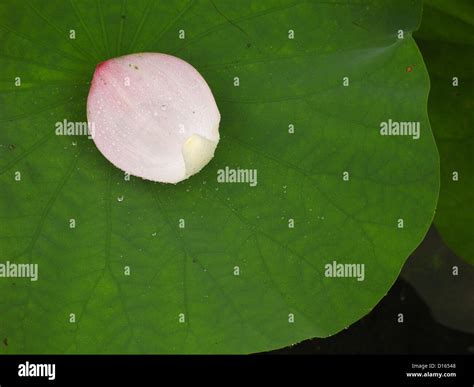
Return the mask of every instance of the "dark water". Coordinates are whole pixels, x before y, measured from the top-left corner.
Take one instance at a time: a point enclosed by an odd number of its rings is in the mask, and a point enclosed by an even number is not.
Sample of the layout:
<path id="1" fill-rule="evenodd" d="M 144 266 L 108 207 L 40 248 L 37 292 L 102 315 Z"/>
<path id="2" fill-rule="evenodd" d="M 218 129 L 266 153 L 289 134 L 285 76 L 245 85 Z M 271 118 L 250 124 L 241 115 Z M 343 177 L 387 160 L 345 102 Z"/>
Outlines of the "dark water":
<path id="1" fill-rule="evenodd" d="M 307 340 L 296 345 L 271 352 L 278 354 L 465 354 L 474 353 L 474 281 L 474 268 L 463 261 L 447 248 L 433 227 L 423 242 L 407 261 L 401 275 L 389 292 L 370 313 L 347 329 L 329 338 Z M 459 276 L 452 276 L 452 265 L 459 266 Z M 397 323 L 397 317 L 400 312 L 404 314 L 404 323 Z"/>

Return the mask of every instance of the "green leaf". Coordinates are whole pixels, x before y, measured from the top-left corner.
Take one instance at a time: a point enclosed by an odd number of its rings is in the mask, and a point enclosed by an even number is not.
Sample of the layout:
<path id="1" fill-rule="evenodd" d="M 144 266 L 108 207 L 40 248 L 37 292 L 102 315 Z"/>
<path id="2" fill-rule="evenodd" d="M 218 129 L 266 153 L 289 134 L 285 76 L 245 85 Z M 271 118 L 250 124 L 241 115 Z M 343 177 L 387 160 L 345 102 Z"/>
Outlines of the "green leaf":
<path id="1" fill-rule="evenodd" d="M 423 238 L 431 222 L 439 188 L 438 156 L 426 113 L 429 78 L 411 33 L 419 23 L 422 8 L 418 2 L 290 1 L 69 1 L 4 1 L 1 5 L 1 142 L 2 226 L 0 240 L 2 262 L 39 264 L 39 278 L 34 283 L 27 278 L 0 278 L 0 335 L 9 339 L 2 352 L 64 353 L 248 353 L 282 347 L 314 336 L 324 337 L 338 332 L 368 313 L 392 286 L 405 260 Z M 86 137 L 55 136 L 55 124 L 64 120 L 83 122 L 89 83 L 97 63 L 110 57 L 138 51 L 166 52 L 187 60 L 203 74 L 215 95 L 222 116 L 221 139 L 214 159 L 201 173 L 178 185 L 155 184 L 132 177 L 128 182 L 121 171 L 109 164 Z M 380 136 L 381 121 L 420 121 L 421 135 L 418 141 L 409 136 Z M 258 184 L 217 183 L 217 172 L 225 167 L 257 170 Z M 325 277 L 326 265 L 333 262 L 365 265 L 365 279 Z M 349 87 L 343 86 L 343 77 L 349 77 Z M 21 77 L 21 86 L 15 86 L 15 77 Z"/>
<path id="2" fill-rule="evenodd" d="M 439 202 L 434 222 L 446 243 L 458 254 L 472 264 L 474 263 L 474 240 L 471 235 L 474 225 L 474 211 L 472 207 L 474 200 L 474 138 L 472 130 L 474 123 L 474 116 L 472 112 L 474 108 L 474 81 L 472 67 L 474 60 L 474 6 L 472 1 L 464 0 L 443 1 L 439 0 L 431 0 L 424 3 L 423 21 L 420 29 L 415 36 L 427 66 L 430 75 L 431 85 L 428 108 L 441 160 L 441 184 Z"/>

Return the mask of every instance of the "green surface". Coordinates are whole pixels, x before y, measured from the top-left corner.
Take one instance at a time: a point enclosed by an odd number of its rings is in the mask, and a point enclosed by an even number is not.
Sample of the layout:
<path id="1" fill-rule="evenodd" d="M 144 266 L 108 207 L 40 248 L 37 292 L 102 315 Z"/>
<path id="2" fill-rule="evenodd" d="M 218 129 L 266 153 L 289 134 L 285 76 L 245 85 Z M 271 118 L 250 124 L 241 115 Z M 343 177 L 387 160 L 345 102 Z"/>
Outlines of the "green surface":
<path id="1" fill-rule="evenodd" d="M 421 14 L 420 2 L 268 1 L 253 2 L 217 1 L 175 2 L 3 1 L 0 6 L 0 62 L 2 69 L 0 96 L 1 261 L 39 264 L 39 279 L 35 283 L 23 278 L 0 278 L 0 338 L 5 338 L 0 351 L 7 353 L 139 353 L 254 352 L 282 347 L 308 338 L 330 336 L 366 315 L 386 293 L 396 279 L 405 260 L 423 238 L 432 220 L 439 187 L 438 155 L 426 113 L 429 79 L 410 31 L 416 30 Z M 214 93 L 221 112 L 221 139 L 215 158 L 202 172 L 177 186 L 157 184 L 134 178 L 125 182 L 122 172 L 112 166 L 86 137 L 55 136 L 54 129 L 57 121 L 85 121 L 85 105 L 90 80 L 97 63 L 110 57 L 140 51 L 155 51 L 174 54 L 192 63 L 204 76 Z M 421 138 L 379 136 L 379 124 L 389 119 L 421 122 Z M 258 186 L 216 182 L 217 171 L 225 166 L 258 169 Z M 335 260 L 341 263 L 365 263 L 365 280 L 324 277 L 324 265 Z M 397 30 L 405 29 L 404 39 L 397 39 Z M 344 76 L 350 77 L 350 87 L 342 86 Z M 350 181 L 342 180 L 344 170 L 350 172 Z M 69 30 L 75 29 L 76 40 L 69 39 Z M 16 76 L 21 77 L 21 87 L 13 85 Z M 180 29 L 185 30 L 185 40 L 178 39 Z M 240 87 L 234 87 L 234 77 L 240 77 Z M 235 265 L 240 267 L 240 276 L 233 275 Z M 180 312 L 185 314 L 185 323 L 178 322 Z M 294 30 L 294 39 L 287 39 L 289 29 Z M 130 266 L 130 276 L 124 275 L 124 266 Z M 76 314 L 76 323 L 70 323 L 70 313 Z M 16 171 L 21 172 L 21 181 L 14 180 Z M 185 228 L 179 228 L 179 219 L 185 219 Z M 401 217 L 405 228 L 396 227 Z M 77 227 L 68 227 L 73 217 Z M 290 123 L 296 131 L 288 134 Z"/>
<path id="2" fill-rule="evenodd" d="M 470 263 L 474 265 L 474 240 L 473 236 L 474 220 L 474 137 L 473 133 L 474 119 L 474 80 L 473 75 L 474 53 L 474 2 L 466 0 L 439 1 L 425 1 L 421 28 L 415 35 L 429 72 L 431 83 L 431 89 L 429 99 L 429 116 L 439 150 L 441 163 L 441 184 L 439 201 L 435 220 L 435 224 L 448 246 Z M 458 86 L 453 86 L 453 77 L 458 77 Z M 458 181 L 453 180 L 453 172 L 458 172 Z"/>

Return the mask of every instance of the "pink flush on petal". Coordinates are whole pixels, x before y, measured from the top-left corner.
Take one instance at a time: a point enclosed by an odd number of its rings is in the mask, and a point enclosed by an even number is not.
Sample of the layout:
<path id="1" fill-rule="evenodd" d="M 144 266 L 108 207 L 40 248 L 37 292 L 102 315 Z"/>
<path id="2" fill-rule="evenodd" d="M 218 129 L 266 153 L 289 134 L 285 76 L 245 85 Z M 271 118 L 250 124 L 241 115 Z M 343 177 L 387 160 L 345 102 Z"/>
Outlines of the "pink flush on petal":
<path id="1" fill-rule="evenodd" d="M 114 58 L 101 63 L 96 67 L 87 101 L 87 111 L 88 121 L 94 125 L 94 142 L 102 154 L 117 167 L 129 174 L 153 181 L 168 183 L 177 183 L 200 171 L 213 158 L 215 149 L 219 141 L 219 130 L 220 114 L 210 88 L 197 70 L 188 63 L 176 57 L 158 53 L 141 53 Z"/>

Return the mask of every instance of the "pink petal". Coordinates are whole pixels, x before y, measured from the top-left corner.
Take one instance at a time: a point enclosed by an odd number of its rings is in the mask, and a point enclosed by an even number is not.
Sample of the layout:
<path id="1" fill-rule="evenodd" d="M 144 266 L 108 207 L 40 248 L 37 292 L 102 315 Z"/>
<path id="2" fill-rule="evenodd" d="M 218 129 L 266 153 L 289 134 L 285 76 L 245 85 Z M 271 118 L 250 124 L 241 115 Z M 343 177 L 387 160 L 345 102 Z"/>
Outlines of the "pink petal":
<path id="1" fill-rule="evenodd" d="M 218 127 L 220 120 L 220 115 L 212 93 L 202 76 L 188 63 L 180 59 L 169 55 L 157 53 L 140 53 L 111 59 L 98 65 L 95 71 L 87 102 L 88 121 L 93 125 L 94 142 L 102 154 L 117 167 L 132 175 L 159 182 L 176 183 L 185 179 L 202 169 L 212 158 L 219 139 Z"/>

